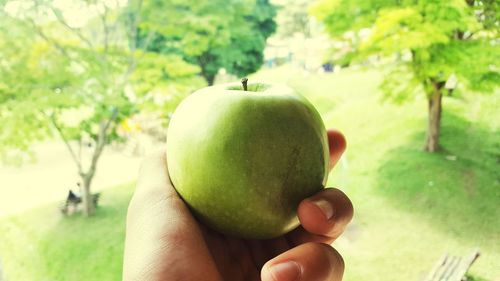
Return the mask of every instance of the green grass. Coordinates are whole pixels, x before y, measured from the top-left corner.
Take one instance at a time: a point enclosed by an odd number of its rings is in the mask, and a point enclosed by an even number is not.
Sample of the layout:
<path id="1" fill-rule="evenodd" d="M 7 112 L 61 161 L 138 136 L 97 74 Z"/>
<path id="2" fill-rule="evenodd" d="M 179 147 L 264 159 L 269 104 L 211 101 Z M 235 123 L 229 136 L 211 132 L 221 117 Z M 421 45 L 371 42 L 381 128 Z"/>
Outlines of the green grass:
<path id="1" fill-rule="evenodd" d="M 69 217 L 63 217 L 58 210 L 56 204 L 41 208 L 4 220 L 0 222 L 0 255 L 6 280 L 54 281 L 89 280 L 120 280 L 122 268 L 126 210 L 133 190 L 133 183 L 106 190 L 103 195 L 96 215 L 90 219 L 77 215 Z"/>
<path id="2" fill-rule="evenodd" d="M 394 104 L 381 102 L 383 96 L 378 88 L 382 74 L 377 71 L 348 71 L 333 75 L 304 75 L 297 70 L 282 69 L 260 72 L 255 78 L 288 83 L 298 89 L 317 107 L 324 119 L 327 127 L 340 129 L 345 133 L 348 141 L 348 149 L 343 163 L 334 169 L 329 182 L 332 186 L 341 186 L 353 200 L 356 211 L 354 220 L 345 237 L 335 245 L 345 257 L 347 266 L 344 280 L 421 280 L 443 253 L 447 252 L 464 255 L 479 247 L 482 254 L 470 272 L 478 279 L 497 280 L 500 276 L 500 242 L 500 169 L 500 93 L 481 96 L 475 95 L 444 99 L 444 106 L 441 141 L 443 150 L 435 154 L 423 153 L 427 115 L 425 98 L 418 97 L 399 106 Z"/>
<path id="3" fill-rule="evenodd" d="M 500 279 L 500 219 L 500 110 L 500 97 L 499 93 L 483 96 L 474 95 L 444 99 L 442 142 L 443 150 L 433 155 L 422 152 L 426 125 L 426 101 L 420 96 L 400 106 L 382 102 L 378 85 L 382 75 L 377 71 L 347 71 L 331 75 L 306 75 L 294 68 L 282 67 L 271 70 L 264 70 L 249 78 L 250 82 L 257 78 L 275 82 L 286 82 L 300 91 L 318 108 L 327 126 L 342 130 L 349 141 L 345 157 L 332 173 L 329 182 L 331 186 L 339 186 L 352 198 L 356 210 L 354 220 L 344 236 L 335 243 L 335 247 L 342 253 L 346 261 L 345 281 L 382 281 L 421 280 L 443 253 L 448 252 L 465 255 L 478 246 L 482 254 L 469 272 L 477 280 L 491 281 Z M 0 255 L 8 280 L 120 280 L 126 209 L 133 189 L 133 183 L 105 190 L 101 208 L 93 219 L 78 217 L 62 218 L 53 205 L 0 221 Z"/>

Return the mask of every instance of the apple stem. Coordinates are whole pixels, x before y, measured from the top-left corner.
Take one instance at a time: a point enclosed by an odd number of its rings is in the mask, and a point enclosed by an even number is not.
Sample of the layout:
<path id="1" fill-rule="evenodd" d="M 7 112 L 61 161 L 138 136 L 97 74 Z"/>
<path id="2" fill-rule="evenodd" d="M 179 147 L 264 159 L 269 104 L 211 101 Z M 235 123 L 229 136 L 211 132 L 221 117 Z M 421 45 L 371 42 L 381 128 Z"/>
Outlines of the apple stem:
<path id="1" fill-rule="evenodd" d="M 248 78 L 244 77 L 246 78 L 242 78 L 241 81 L 241 82 L 243 86 L 244 91 L 247 91 L 247 86 Z"/>

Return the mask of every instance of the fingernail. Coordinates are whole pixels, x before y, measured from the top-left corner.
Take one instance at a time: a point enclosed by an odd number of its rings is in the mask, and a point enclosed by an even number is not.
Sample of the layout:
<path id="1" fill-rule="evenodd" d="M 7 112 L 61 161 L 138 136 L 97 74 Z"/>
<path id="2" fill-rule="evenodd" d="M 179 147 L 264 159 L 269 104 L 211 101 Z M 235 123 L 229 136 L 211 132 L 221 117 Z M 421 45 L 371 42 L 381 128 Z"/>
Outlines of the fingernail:
<path id="1" fill-rule="evenodd" d="M 334 210 L 331 204 L 331 203 L 326 200 L 322 199 L 317 200 L 312 202 L 317 206 L 318 206 L 325 216 L 327 220 L 331 219 L 333 216 Z"/>
<path id="2" fill-rule="evenodd" d="M 293 261 L 287 261 L 289 262 L 279 263 L 270 267 L 269 271 L 272 277 L 272 280 L 279 281 L 296 281 L 300 280 L 301 270 L 300 266 L 297 262 Z"/>

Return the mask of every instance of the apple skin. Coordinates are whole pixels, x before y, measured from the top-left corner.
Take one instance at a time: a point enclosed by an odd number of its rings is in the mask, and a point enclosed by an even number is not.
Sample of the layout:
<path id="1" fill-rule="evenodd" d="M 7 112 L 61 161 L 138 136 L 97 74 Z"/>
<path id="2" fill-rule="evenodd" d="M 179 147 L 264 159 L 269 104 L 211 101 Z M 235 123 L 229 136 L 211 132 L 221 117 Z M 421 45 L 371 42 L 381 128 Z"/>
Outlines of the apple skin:
<path id="1" fill-rule="evenodd" d="M 329 155 L 326 131 L 322 119 L 314 107 L 304 98 L 286 86 L 257 83 L 253 83 L 248 86 L 250 91 L 243 91 L 238 84 L 225 84 L 202 89 L 189 96 L 178 106 L 170 120 L 167 137 L 167 165 L 171 180 L 177 191 L 198 219 L 210 227 L 221 233 L 242 238 L 257 239 L 269 239 L 285 234 L 300 225 L 296 213 L 299 202 L 323 189 L 327 179 Z"/>

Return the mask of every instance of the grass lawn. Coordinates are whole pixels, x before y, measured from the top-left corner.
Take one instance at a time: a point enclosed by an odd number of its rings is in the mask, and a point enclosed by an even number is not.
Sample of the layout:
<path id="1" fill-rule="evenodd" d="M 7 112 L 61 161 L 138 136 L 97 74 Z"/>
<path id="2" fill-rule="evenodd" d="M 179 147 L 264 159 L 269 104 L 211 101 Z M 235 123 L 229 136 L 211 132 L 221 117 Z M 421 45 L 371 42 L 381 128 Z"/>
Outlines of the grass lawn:
<path id="1" fill-rule="evenodd" d="M 128 203 L 132 194 L 134 185 L 133 183 L 108 189 L 102 195 L 99 208 L 95 216 L 91 220 L 78 215 L 70 217 L 63 217 L 58 210 L 56 204 L 33 210 L 21 215 L 0 221 L 0 256 L 6 281 L 32 281 L 121 280 L 125 226 L 125 220 Z"/>
<path id="2" fill-rule="evenodd" d="M 500 111 L 500 94 L 485 96 L 465 96 L 444 99 L 442 138 L 443 151 L 435 154 L 427 154 L 422 151 L 426 125 L 426 102 L 421 96 L 400 106 L 381 102 L 381 94 L 378 88 L 382 75 L 380 71 L 345 71 L 337 74 L 305 75 L 301 71 L 288 67 L 262 71 L 250 78 L 286 82 L 301 91 L 318 108 L 328 127 L 338 128 L 346 134 L 348 141 L 346 157 L 333 171 L 330 180 L 331 186 L 340 186 L 352 198 L 356 210 L 355 219 L 343 238 L 334 244 L 346 259 L 345 281 L 382 281 L 421 280 L 443 253 L 450 251 L 454 254 L 467 254 L 477 246 L 482 254 L 470 271 L 477 280 L 500 280 L 500 220 Z M 133 183 L 106 190 L 103 195 L 102 206 L 94 218 L 86 219 L 77 216 L 70 218 L 62 218 L 53 205 L 0 221 L 0 255 L 7 280 L 120 280 L 126 208 L 133 189 Z"/>
<path id="3" fill-rule="evenodd" d="M 470 270 L 473 275 L 490 280 L 500 280 L 500 185 L 500 93 L 483 96 L 475 95 L 444 99 L 441 142 L 444 150 L 435 154 L 426 154 L 423 150 L 427 120 L 427 105 L 423 95 L 401 105 L 381 102 L 383 96 L 378 87 L 383 74 L 378 71 L 347 71 L 331 75 L 305 75 L 298 70 L 282 69 L 262 71 L 255 78 L 285 82 L 298 89 L 317 107 L 323 117 L 327 127 L 340 129 L 347 137 L 348 147 L 345 159 L 333 172 L 329 182 L 333 186 L 340 186 L 353 200 L 356 212 L 352 226 L 347 230 L 346 237 L 338 241 L 335 246 L 344 256 L 347 264 L 345 279 L 349 281 L 366 280 L 374 281 L 421 280 L 443 253 L 468 254 L 476 247 L 480 248 L 482 255 Z"/>

